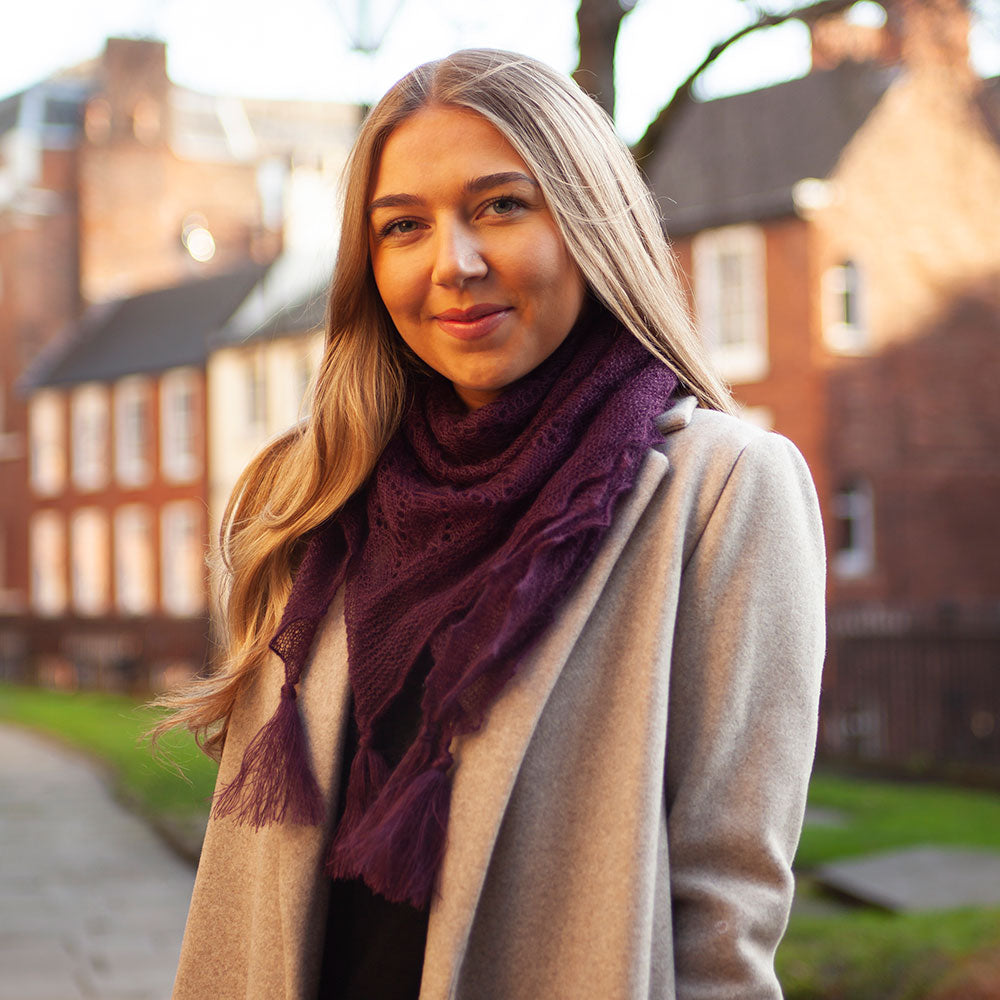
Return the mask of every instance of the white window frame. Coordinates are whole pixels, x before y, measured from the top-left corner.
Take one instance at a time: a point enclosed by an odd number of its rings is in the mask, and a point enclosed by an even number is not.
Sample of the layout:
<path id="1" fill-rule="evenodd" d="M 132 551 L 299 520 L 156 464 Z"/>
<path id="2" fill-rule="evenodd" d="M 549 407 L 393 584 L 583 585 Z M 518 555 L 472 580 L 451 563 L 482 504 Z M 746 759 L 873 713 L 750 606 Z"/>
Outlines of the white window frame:
<path id="1" fill-rule="evenodd" d="M 757 225 L 737 225 L 702 231 L 692 241 L 693 281 L 698 322 L 711 357 L 722 377 L 733 383 L 756 382 L 767 375 L 769 368 L 767 324 L 766 279 L 766 246 L 764 231 Z M 727 289 L 724 267 L 736 260 L 740 275 L 736 285 Z"/>
<path id="2" fill-rule="evenodd" d="M 70 454 L 72 484 L 81 492 L 96 491 L 106 486 L 109 478 L 109 401 L 106 387 L 98 383 L 89 383 L 74 389 L 70 396 Z"/>
<path id="3" fill-rule="evenodd" d="M 832 568 L 835 576 L 843 580 L 857 579 L 868 575 L 874 570 L 875 540 L 874 496 L 871 485 L 866 479 L 855 479 L 842 487 L 834 496 L 832 506 L 833 517 L 838 523 L 834 533 L 835 542 L 839 544 L 839 522 L 850 521 L 850 534 L 852 542 L 849 546 L 835 549 L 832 559 Z"/>
<path id="4" fill-rule="evenodd" d="M 117 509 L 114 514 L 114 575 L 116 608 L 122 615 L 146 615 L 152 613 L 156 607 L 155 547 L 154 520 L 152 510 L 145 504 L 127 504 Z"/>
<path id="5" fill-rule="evenodd" d="M 298 405 L 297 415 L 304 416 L 310 412 L 311 396 L 310 392 L 313 386 L 315 372 L 312 354 L 308 349 L 308 345 L 303 345 L 301 352 L 295 357 L 293 396 Z"/>
<path id="6" fill-rule="evenodd" d="M 37 614 L 44 617 L 55 617 L 63 614 L 67 608 L 66 541 L 65 521 L 59 512 L 52 510 L 42 510 L 32 516 L 29 529 L 29 544 L 31 573 L 30 584 L 30 605 Z"/>
<path id="7" fill-rule="evenodd" d="M 85 507 L 75 511 L 70 520 L 70 578 L 71 600 L 74 611 L 83 616 L 99 616 L 107 613 L 110 605 L 110 547 L 108 517 L 103 509 L 96 507 Z"/>
<path id="8" fill-rule="evenodd" d="M 152 428 L 151 387 L 149 379 L 139 376 L 130 376 L 117 382 L 114 389 L 115 453 L 115 473 L 119 484 L 129 487 L 139 487 L 147 485 L 151 479 L 152 463 L 150 452 L 152 445 Z M 137 428 L 134 418 L 135 409 L 140 407 L 145 411 L 145 426 Z"/>
<path id="9" fill-rule="evenodd" d="M 29 404 L 29 431 L 30 481 L 35 494 L 42 496 L 56 496 L 65 489 L 67 459 L 65 433 L 65 401 L 62 393 L 54 390 L 43 390 L 33 394 Z"/>
<path id="10" fill-rule="evenodd" d="M 165 480 L 172 482 L 189 482 L 195 480 L 201 472 L 199 449 L 199 378 L 195 369 L 185 368 L 172 370 L 164 375 L 160 382 L 160 441 L 161 471 Z"/>
<path id="11" fill-rule="evenodd" d="M 160 593 L 162 610 L 167 614 L 178 617 L 188 617 L 202 614 L 206 608 L 205 565 L 205 549 L 203 537 L 203 509 L 198 502 L 184 500 L 164 504 L 160 513 Z"/>
<path id="12" fill-rule="evenodd" d="M 244 368 L 243 372 L 245 409 L 244 416 L 248 429 L 254 434 L 261 434 L 266 432 L 269 408 L 267 367 L 263 353 L 259 350 L 251 350 L 244 359 Z"/>
<path id="13" fill-rule="evenodd" d="M 840 354 L 868 354 L 872 348 L 867 318 L 865 283 L 863 270 L 854 259 L 847 259 L 827 269 L 823 276 L 822 285 L 824 328 L 824 338 L 831 351 Z"/>

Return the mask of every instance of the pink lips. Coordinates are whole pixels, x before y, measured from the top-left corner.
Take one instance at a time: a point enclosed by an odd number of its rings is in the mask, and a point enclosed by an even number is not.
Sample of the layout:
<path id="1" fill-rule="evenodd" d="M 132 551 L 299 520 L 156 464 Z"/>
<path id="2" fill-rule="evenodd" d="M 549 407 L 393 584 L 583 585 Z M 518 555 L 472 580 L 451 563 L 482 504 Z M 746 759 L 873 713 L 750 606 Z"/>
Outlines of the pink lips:
<path id="1" fill-rule="evenodd" d="M 475 340 L 486 336 L 494 331 L 513 310 L 509 307 L 496 304 L 482 303 L 465 310 L 457 309 L 450 309 L 434 316 L 435 320 L 442 329 L 453 337 L 463 340 Z"/>

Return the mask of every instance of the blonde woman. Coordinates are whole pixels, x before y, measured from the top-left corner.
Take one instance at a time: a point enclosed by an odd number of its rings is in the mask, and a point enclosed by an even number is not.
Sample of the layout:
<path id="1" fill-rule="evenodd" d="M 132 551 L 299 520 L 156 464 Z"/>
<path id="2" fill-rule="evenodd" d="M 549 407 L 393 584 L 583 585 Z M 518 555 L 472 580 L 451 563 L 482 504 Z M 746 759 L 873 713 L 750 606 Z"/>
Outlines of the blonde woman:
<path id="1" fill-rule="evenodd" d="M 309 418 L 256 457 L 235 488 L 222 535 L 226 664 L 176 701 L 175 722 L 197 730 L 222 763 L 182 951 L 174 997 L 336 998 L 496 1000 L 780 997 L 772 961 L 792 900 L 792 869 L 813 750 L 823 638 L 823 546 L 815 495 L 802 459 L 787 440 L 741 423 L 694 336 L 655 206 L 630 156 L 595 103 L 559 74 L 522 55 L 475 49 L 415 69 L 389 91 L 363 123 L 348 169 L 342 235 L 330 302 L 326 351 Z"/>

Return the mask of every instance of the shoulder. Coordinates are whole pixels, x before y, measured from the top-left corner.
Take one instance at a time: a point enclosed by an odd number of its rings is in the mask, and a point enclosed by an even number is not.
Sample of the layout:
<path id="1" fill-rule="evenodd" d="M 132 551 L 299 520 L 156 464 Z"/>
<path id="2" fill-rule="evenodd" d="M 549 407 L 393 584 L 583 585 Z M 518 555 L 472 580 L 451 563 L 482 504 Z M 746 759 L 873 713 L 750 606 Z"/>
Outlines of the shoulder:
<path id="1" fill-rule="evenodd" d="M 752 461 L 767 461 L 769 456 L 776 457 L 789 452 L 798 453 L 794 445 L 786 438 L 730 414 L 698 407 L 694 396 L 679 399 L 674 406 L 658 418 L 658 426 L 664 436 L 663 441 L 656 449 L 666 456 L 672 465 L 692 466 L 706 470 L 716 469 L 729 470 L 748 448 Z"/>
<path id="2" fill-rule="evenodd" d="M 735 416 L 697 407 L 693 396 L 682 399 L 659 418 L 658 426 L 665 437 L 655 450 L 668 460 L 663 492 L 670 497 L 668 504 L 675 517 L 683 510 L 690 541 L 698 538 L 709 520 L 723 509 L 727 518 L 745 519 L 763 531 L 772 520 L 799 514 L 818 524 L 818 505 L 809 469 L 795 445 L 783 436 L 762 429 Z"/>

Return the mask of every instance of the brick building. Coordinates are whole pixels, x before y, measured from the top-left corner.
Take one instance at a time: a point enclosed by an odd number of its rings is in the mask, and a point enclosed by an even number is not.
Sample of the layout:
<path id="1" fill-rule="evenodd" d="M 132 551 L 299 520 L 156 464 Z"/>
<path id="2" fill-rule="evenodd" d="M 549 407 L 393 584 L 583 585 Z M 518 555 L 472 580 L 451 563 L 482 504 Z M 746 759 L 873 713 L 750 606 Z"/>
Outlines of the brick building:
<path id="1" fill-rule="evenodd" d="M 17 662 L 24 652 L 23 634 L 1 624 L 27 609 L 28 555 L 24 520 L 28 500 L 27 487 L 26 410 L 15 388 L 20 374 L 55 333 L 80 312 L 77 209 L 76 205 L 80 110 L 86 90 L 78 80 L 56 80 L 0 101 L 0 482 L 4 483 L 0 495 L 0 664 Z"/>
<path id="2" fill-rule="evenodd" d="M 0 101 L 0 481 L 0 676 L 14 676 L 31 657 L 36 627 L 33 602 L 29 520 L 39 495 L 30 487 L 28 415 L 18 384 L 28 369 L 37 377 L 74 342 L 97 331 L 102 312 L 125 316 L 147 291 L 198 287 L 190 283 L 272 261 L 285 244 L 291 213 L 311 221 L 314 242 L 332 248 L 337 240 L 333 204 L 335 181 L 357 128 L 358 108 L 349 105 L 214 97 L 178 88 L 168 79 L 163 43 L 111 38 L 100 57 Z M 98 411 L 99 390 L 80 394 L 80 415 Z M 144 343 L 144 328 L 134 326 L 129 335 Z"/>
<path id="3" fill-rule="evenodd" d="M 206 371 L 208 402 L 208 514 L 213 533 L 218 530 L 228 499 L 242 470 L 266 442 L 289 428 L 304 416 L 311 386 L 322 359 L 329 280 L 329 269 L 315 266 L 297 254 L 287 252 L 278 259 L 237 312 L 210 339 Z"/>
<path id="4" fill-rule="evenodd" d="M 30 567 L 29 609 L 26 631 L 36 677 L 46 683 L 108 687 L 160 687 L 199 668 L 206 658 L 209 636 L 206 554 L 208 548 L 205 367 L 209 335 L 227 322 L 263 274 L 261 265 L 251 264 L 91 308 L 66 344 L 43 357 L 28 375 L 31 510 L 27 521 Z"/>
<path id="5" fill-rule="evenodd" d="M 984 761 L 1000 752 L 1000 462 L 1000 398 L 993 387 L 1000 360 L 1000 80 L 977 80 L 967 61 L 968 14 L 960 0 L 931 4 L 896 0 L 881 28 L 858 27 L 839 17 L 820 22 L 813 31 L 814 71 L 802 79 L 742 95 L 689 106 L 647 168 L 691 288 L 692 302 L 713 353 L 748 416 L 794 439 L 810 463 L 819 493 L 828 536 L 830 640 L 821 745 L 827 751 L 906 761 L 949 759 Z"/>

